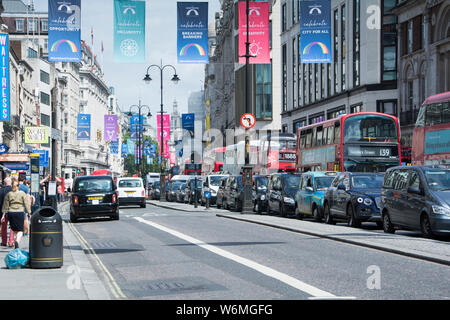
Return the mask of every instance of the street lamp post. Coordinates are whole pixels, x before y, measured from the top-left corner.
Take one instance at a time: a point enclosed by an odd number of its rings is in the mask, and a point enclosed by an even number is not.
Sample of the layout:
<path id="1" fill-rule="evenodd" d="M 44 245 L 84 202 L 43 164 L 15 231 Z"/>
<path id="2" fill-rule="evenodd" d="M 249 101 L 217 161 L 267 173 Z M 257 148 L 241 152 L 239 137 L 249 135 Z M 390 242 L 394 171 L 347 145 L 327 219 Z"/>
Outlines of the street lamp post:
<path id="1" fill-rule="evenodd" d="M 141 105 L 141 100 L 139 100 L 139 105 L 134 105 L 130 106 L 130 110 L 128 113 L 129 118 L 130 116 L 130 121 L 133 114 L 132 112 L 131 112 L 134 107 L 138 109 L 138 125 L 136 129 L 136 133 L 138 136 L 138 146 L 137 151 L 139 176 L 143 178 L 143 171 L 142 158 L 141 137 L 141 127 L 142 129 L 142 134 L 143 132 L 143 123 L 141 119 L 142 111 L 144 108 L 148 108 L 148 112 L 147 117 L 151 117 L 152 115 L 150 111 L 150 107 L 146 105 Z"/>
<path id="2" fill-rule="evenodd" d="M 146 74 L 144 79 L 145 83 L 149 84 L 152 80 L 149 74 L 150 68 L 156 68 L 160 70 L 160 87 L 161 105 L 160 103 L 161 108 L 160 112 L 161 116 L 160 133 L 161 131 L 160 137 L 161 165 L 160 186 L 160 201 L 165 202 L 165 177 L 164 154 L 164 124 L 163 117 L 164 113 L 163 96 L 163 71 L 167 68 L 171 68 L 174 70 L 174 74 L 171 80 L 176 84 L 180 81 L 180 79 L 177 74 L 176 68 L 171 65 L 165 65 L 163 66 L 161 61 L 161 65 L 150 65 L 147 69 Z"/>

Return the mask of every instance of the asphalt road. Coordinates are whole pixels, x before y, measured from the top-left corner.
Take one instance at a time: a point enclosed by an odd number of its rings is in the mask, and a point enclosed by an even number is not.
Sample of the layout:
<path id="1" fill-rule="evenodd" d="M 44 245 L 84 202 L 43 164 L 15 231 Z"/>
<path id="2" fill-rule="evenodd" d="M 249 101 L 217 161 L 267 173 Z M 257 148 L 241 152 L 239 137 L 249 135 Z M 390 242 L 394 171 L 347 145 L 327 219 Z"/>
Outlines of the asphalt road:
<path id="1" fill-rule="evenodd" d="M 277 229 L 218 217 L 210 213 L 205 213 L 202 207 L 192 212 L 183 212 L 146 205 L 146 209 L 134 207 L 122 207 L 120 221 L 110 221 L 106 219 L 83 220 L 73 225 L 91 250 L 89 257 L 113 298 L 121 299 L 184 300 L 226 300 L 371 299 L 450 299 L 450 267 L 420 260 Z"/>

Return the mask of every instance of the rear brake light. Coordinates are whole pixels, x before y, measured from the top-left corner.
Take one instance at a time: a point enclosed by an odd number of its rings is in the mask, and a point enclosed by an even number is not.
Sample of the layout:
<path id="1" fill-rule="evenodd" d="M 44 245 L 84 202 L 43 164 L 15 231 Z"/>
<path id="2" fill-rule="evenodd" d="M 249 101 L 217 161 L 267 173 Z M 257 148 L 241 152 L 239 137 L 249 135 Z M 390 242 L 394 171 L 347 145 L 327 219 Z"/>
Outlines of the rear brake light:
<path id="1" fill-rule="evenodd" d="M 73 205 L 78 205 L 79 203 L 79 201 L 78 196 L 73 196 Z"/>
<path id="2" fill-rule="evenodd" d="M 142 197 L 145 197 L 145 190 L 142 190 Z"/>
<path id="3" fill-rule="evenodd" d="M 115 203 L 116 203 L 117 199 L 117 196 L 115 192 L 112 196 L 112 202 Z"/>

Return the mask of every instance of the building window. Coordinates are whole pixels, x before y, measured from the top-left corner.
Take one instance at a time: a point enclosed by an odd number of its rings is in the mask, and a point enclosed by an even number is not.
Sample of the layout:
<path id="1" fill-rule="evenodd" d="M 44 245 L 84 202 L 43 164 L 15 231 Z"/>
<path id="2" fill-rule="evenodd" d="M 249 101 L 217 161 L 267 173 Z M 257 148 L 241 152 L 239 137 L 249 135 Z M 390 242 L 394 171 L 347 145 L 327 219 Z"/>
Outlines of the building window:
<path id="1" fill-rule="evenodd" d="M 309 70 L 309 102 L 312 103 L 313 101 L 314 94 L 313 79 L 313 69 L 314 65 L 313 64 L 309 64 L 308 66 Z"/>
<path id="2" fill-rule="evenodd" d="M 256 107 L 256 118 L 259 120 L 272 119 L 272 73 L 271 64 L 261 64 L 255 66 L 256 72 L 256 95 L 255 99 Z"/>
<path id="3" fill-rule="evenodd" d="M 41 92 L 40 93 L 41 103 L 45 104 L 49 106 L 50 106 L 50 97 L 47 93 Z"/>
<path id="4" fill-rule="evenodd" d="M 27 53 L 28 51 L 28 58 L 36 58 L 38 57 L 37 52 L 37 51 L 31 48 L 28 48 Z"/>
<path id="5" fill-rule="evenodd" d="M 331 64 L 327 64 L 327 96 L 330 96 L 331 94 L 332 83 L 332 79 Z"/>
<path id="6" fill-rule="evenodd" d="M 66 130 L 64 133 L 64 143 L 68 143 L 68 133 Z"/>
<path id="7" fill-rule="evenodd" d="M 360 104 L 354 105 L 350 107 L 350 112 L 351 114 L 356 113 L 362 112 L 363 110 L 363 105 L 362 103 Z"/>
<path id="8" fill-rule="evenodd" d="M 296 0 L 291 0 L 292 6 L 292 24 L 293 26 L 296 22 L 296 13 L 295 6 Z"/>
<path id="9" fill-rule="evenodd" d="M 41 112 L 41 125 L 46 126 L 50 126 L 50 116 L 45 114 L 42 114 Z"/>
<path id="10" fill-rule="evenodd" d="M 377 112 L 383 113 L 395 116 L 397 117 L 398 116 L 397 111 L 397 100 L 380 100 L 382 101 L 377 101 Z"/>
<path id="11" fill-rule="evenodd" d="M 339 26 L 338 22 L 339 16 L 338 10 L 335 10 L 334 13 L 334 88 L 335 86 L 334 91 L 335 95 L 339 90 L 339 72 L 338 68 L 339 52 Z"/>
<path id="12" fill-rule="evenodd" d="M 27 20 L 28 26 L 28 32 L 35 32 L 39 31 L 37 29 L 37 25 L 38 21 L 37 18 L 30 18 Z"/>
<path id="13" fill-rule="evenodd" d="M 297 69 L 296 65 L 297 61 L 296 56 L 296 38 L 294 38 L 292 42 L 292 64 L 293 62 L 292 69 L 292 108 L 295 109 L 296 107 L 296 89 L 297 85 L 296 74 Z"/>
<path id="14" fill-rule="evenodd" d="M 42 70 L 40 70 L 40 81 L 47 84 L 50 84 L 50 75 L 46 72 Z"/>
<path id="15" fill-rule="evenodd" d="M 47 19 L 43 19 L 39 22 L 41 22 L 41 32 L 48 32 L 48 21 Z"/>
<path id="16" fill-rule="evenodd" d="M 354 34 L 353 37 L 353 87 L 358 87 L 360 84 L 360 42 L 361 20 L 361 0 L 354 0 L 353 9 L 354 10 L 353 15 Z"/>
<path id="17" fill-rule="evenodd" d="M 302 105 L 304 102 L 305 101 L 301 102 L 302 101 L 301 96 L 302 98 L 301 89 L 302 79 L 304 78 L 302 72 L 302 65 L 300 59 L 300 44 L 301 44 L 300 40 L 300 36 L 298 36 L 297 41 L 297 92 L 298 106 Z"/>
<path id="18" fill-rule="evenodd" d="M 282 133 L 287 133 L 288 131 L 288 125 L 286 124 L 287 125 L 283 125 L 282 128 Z"/>
<path id="19" fill-rule="evenodd" d="M 285 32 L 287 29 L 287 6 L 285 2 L 282 6 L 282 32 Z"/>
<path id="20" fill-rule="evenodd" d="M 294 122 L 293 129 L 294 129 L 293 132 L 295 134 L 297 133 L 298 129 L 307 125 L 306 118 L 304 118 L 299 120 L 298 120 Z"/>
<path id="21" fill-rule="evenodd" d="M 15 20 L 16 32 L 23 32 L 25 31 L 24 24 L 24 19 L 17 19 Z"/>
<path id="22" fill-rule="evenodd" d="M 397 81 L 397 17 L 389 13 L 391 9 L 396 6 L 396 1 L 392 0 L 383 0 L 383 24 L 381 32 L 382 46 L 382 81 Z"/>
<path id="23" fill-rule="evenodd" d="M 323 111 L 322 113 L 313 115 L 309 118 L 309 123 L 310 125 L 313 124 L 325 121 L 325 117 Z"/>
<path id="24" fill-rule="evenodd" d="M 64 124 L 67 125 L 68 125 L 68 113 L 64 113 Z"/>
<path id="25" fill-rule="evenodd" d="M 409 54 L 413 52 L 413 20 L 410 20 L 408 23 L 407 28 L 408 26 L 407 39 L 407 53 Z"/>
<path id="26" fill-rule="evenodd" d="M 282 65 L 283 77 L 282 81 L 283 89 L 282 96 L 283 94 L 282 100 L 283 98 L 283 111 L 287 111 L 287 47 L 285 43 L 282 47 Z"/>
<path id="27" fill-rule="evenodd" d="M 346 114 L 345 105 L 328 111 L 327 115 L 327 119 L 333 119 L 337 118 L 341 115 Z"/>
<path id="28" fill-rule="evenodd" d="M 344 4 L 341 8 L 341 85 L 342 91 L 346 91 L 346 7 Z"/>
<path id="29" fill-rule="evenodd" d="M 322 99 L 325 98 L 325 83 L 326 77 L 325 79 L 326 74 L 326 71 L 325 64 L 321 64 L 321 71 L 320 75 L 321 79 L 321 97 Z"/>

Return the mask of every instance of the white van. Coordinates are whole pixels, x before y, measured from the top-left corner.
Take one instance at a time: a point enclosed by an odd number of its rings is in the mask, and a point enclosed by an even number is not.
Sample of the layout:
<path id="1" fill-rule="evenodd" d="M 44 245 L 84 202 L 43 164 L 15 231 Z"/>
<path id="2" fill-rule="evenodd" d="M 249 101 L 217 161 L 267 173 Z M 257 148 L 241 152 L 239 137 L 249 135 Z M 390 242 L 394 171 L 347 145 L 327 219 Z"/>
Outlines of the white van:
<path id="1" fill-rule="evenodd" d="M 119 195 L 119 206 L 126 205 L 140 205 L 141 208 L 146 208 L 146 193 L 143 182 L 142 178 L 127 177 L 129 178 L 117 178 L 117 188 Z"/>

